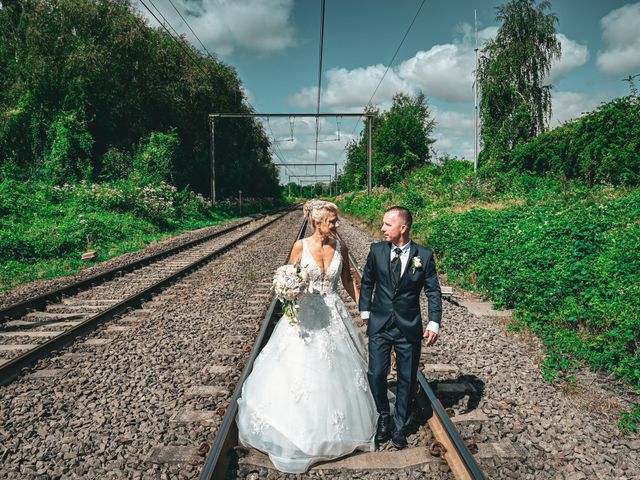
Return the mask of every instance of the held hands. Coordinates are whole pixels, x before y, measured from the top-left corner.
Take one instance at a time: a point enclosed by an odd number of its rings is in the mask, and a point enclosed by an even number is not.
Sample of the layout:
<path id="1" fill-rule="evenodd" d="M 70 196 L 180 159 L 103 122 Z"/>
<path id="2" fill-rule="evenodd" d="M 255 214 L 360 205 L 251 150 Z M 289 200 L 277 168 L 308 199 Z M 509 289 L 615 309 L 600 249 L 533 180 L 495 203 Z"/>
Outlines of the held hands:
<path id="1" fill-rule="evenodd" d="M 438 334 L 430 330 L 425 330 L 423 337 L 426 341 L 426 346 L 428 347 L 434 345 L 438 337 Z"/>

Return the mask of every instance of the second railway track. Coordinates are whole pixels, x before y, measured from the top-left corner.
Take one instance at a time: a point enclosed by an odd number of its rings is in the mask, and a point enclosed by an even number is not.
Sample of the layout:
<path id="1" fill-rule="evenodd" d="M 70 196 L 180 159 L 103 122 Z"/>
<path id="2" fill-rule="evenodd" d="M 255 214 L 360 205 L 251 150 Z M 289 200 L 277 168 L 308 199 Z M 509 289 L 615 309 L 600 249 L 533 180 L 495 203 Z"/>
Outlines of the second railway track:
<path id="1" fill-rule="evenodd" d="M 287 212 L 278 212 L 252 220 L 248 220 L 217 232 L 203 239 L 191 242 L 111 271 L 1 310 L 0 318 L 6 319 L 0 326 L 0 384 L 6 384 L 18 376 L 23 368 L 31 366 L 38 360 L 67 345 L 77 337 L 86 334 L 103 322 L 138 306 L 141 302 L 183 276 L 189 273 L 280 219 Z M 6 320 L 16 315 L 18 319 Z"/>
<path id="2" fill-rule="evenodd" d="M 39 362 L 34 369 L 9 384 L 0 387 L 0 478 L 17 479 L 56 478 L 196 478 L 204 458 L 203 443 L 215 433 L 255 337 L 256 330 L 270 296 L 269 287 L 274 268 L 283 262 L 300 222 L 301 212 L 293 212 L 200 269 L 176 282 L 142 304 L 142 308 L 120 316 L 68 347 Z"/>

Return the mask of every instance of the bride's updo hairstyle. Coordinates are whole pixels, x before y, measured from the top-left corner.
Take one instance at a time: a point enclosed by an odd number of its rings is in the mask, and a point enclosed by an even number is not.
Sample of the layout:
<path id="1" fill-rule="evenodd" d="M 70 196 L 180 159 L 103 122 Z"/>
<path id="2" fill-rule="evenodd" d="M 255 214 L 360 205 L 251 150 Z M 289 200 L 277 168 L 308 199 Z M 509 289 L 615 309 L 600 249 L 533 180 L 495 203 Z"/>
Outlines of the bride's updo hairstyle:
<path id="1" fill-rule="evenodd" d="M 334 213 L 338 216 L 338 207 L 334 203 L 326 201 L 313 199 L 305 203 L 303 207 L 303 214 L 306 219 L 308 219 L 310 225 L 315 229 L 316 223 L 322 222 L 329 213 Z"/>

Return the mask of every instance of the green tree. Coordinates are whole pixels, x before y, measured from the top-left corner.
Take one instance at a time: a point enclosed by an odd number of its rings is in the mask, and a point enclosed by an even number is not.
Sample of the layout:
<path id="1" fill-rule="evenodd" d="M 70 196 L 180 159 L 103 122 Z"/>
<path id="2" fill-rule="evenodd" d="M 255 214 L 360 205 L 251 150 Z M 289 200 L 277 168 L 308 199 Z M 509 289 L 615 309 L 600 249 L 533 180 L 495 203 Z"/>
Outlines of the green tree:
<path id="1" fill-rule="evenodd" d="M 3 1 L 0 10 L 0 164 L 0 172 L 19 172 L 27 178 L 46 165 L 48 177 L 69 178 L 92 171 L 96 178 L 121 178 L 131 172 L 137 146 L 145 142 L 153 132 L 175 131 L 178 141 L 172 156 L 173 179 L 179 188 L 186 186 L 208 195 L 210 170 L 208 114 L 215 112 L 250 112 L 235 68 L 200 52 L 182 38 L 179 44 L 160 28 L 152 28 L 128 0 L 21 0 Z M 219 197 L 235 196 L 240 188 L 246 196 L 263 196 L 277 191 L 277 175 L 271 164 L 266 135 L 255 120 L 230 120 L 216 124 L 216 177 Z M 184 52 L 188 50 L 195 63 Z"/>
<path id="2" fill-rule="evenodd" d="M 139 148 L 133 160 L 133 164 L 132 171 L 130 176 L 135 183 L 143 185 L 150 184 L 157 184 L 163 181 L 172 182 L 173 178 L 174 166 L 176 154 L 179 144 L 179 140 L 174 129 L 167 133 L 157 132 L 152 132 L 150 135 Z"/>
<path id="3" fill-rule="evenodd" d="M 60 184 L 90 178 L 92 170 L 89 159 L 93 141 L 91 136 L 86 130 L 86 125 L 79 112 L 62 112 L 52 123 L 47 134 L 47 142 L 50 147 L 44 157 L 44 167 L 40 171 L 48 182 Z"/>
<path id="4" fill-rule="evenodd" d="M 537 4 L 535 0 L 513 0 L 497 8 L 496 18 L 501 24 L 496 37 L 485 44 L 480 57 L 478 73 L 481 94 L 480 111 L 482 124 L 481 139 L 483 146 L 481 161 L 489 168 L 507 168 L 507 154 L 513 147 L 534 137 L 546 129 L 551 115 L 551 86 L 543 84 L 553 61 L 561 56 L 561 47 L 556 35 L 555 25 L 558 20 L 554 13 L 545 13 L 551 6 L 549 1 L 543 1 Z"/>
<path id="5" fill-rule="evenodd" d="M 436 140 L 431 137 L 435 124 L 423 93 L 413 96 L 399 93 L 394 96 L 392 106 L 389 111 L 381 113 L 372 107 L 366 112 L 372 114 L 372 145 L 373 149 L 372 164 L 372 184 L 382 186 L 388 186 L 402 179 L 406 173 L 421 165 L 428 163 L 431 157 L 431 146 Z M 365 187 L 367 182 L 367 152 L 368 132 L 366 128 L 362 132 L 360 138 L 348 144 L 344 171 L 340 178 L 340 189 L 346 190 Z"/>

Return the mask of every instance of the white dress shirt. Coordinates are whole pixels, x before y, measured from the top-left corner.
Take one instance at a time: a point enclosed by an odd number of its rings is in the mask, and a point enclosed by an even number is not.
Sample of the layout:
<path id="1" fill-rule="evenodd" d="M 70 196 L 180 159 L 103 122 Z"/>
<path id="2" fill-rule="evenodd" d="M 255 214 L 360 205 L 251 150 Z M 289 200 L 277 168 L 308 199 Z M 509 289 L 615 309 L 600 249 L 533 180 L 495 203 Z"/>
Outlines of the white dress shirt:
<path id="1" fill-rule="evenodd" d="M 411 241 L 410 241 L 401 247 L 398 247 L 392 243 L 390 251 L 390 262 L 396 257 L 395 248 L 401 248 L 401 253 L 399 254 L 401 265 L 401 276 L 403 275 L 406 269 L 408 263 L 410 250 Z M 433 321 L 429 321 L 427 326 L 427 330 L 433 331 L 434 333 L 439 334 L 439 324 Z M 361 311 L 360 315 L 363 320 L 368 320 L 370 316 L 370 311 Z"/>

